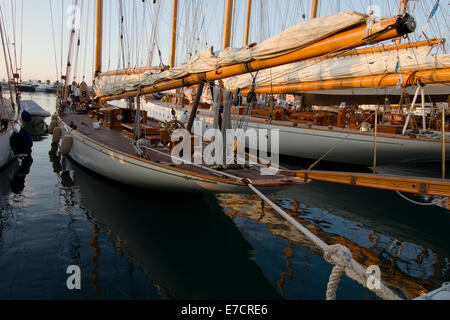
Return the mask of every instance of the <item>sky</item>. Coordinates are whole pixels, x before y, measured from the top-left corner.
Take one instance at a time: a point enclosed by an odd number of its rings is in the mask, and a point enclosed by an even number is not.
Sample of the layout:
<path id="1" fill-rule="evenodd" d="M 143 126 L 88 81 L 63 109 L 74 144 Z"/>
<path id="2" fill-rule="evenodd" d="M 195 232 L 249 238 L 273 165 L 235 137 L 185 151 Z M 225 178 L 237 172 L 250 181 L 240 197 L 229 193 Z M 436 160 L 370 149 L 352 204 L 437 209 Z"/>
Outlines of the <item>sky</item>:
<path id="1" fill-rule="evenodd" d="M 81 34 L 78 60 L 74 49 L 72 60 L 72 70 L 77 64 L 76 73 L 78 80 L 85 76 L 89 83 L 92 78 L 93 68 L 94 0 L 0 0 L 7 36 L 10 43 L 16 43 L 11 48 L 12 60 L 16 57 L 19 65 L 21 60 L 22 77 L 24 81 L 33 80 L 54 81 L 64 73 L 68 52 L 68 42 L 70 31 L 70 18 L 73 1 L 78 1 L 78 7 L 81 17 L 79 25 Z M 183 63 L 191 56 L 208 46 L 214 46 L 215 50 L 220 50 L 222 45 L 223 14 L 225 0 L 179 0 L 180 4 L 178 16 L 177 64 Z M 311 0 L 252 0 L 250 42 L 259 42 L 299 22 L 309 19 L 311 4 Z M 122 0 L 125 20 L 125 30 L 124 53 L 130 67 L 148 65 L 148 53 L 151 47 L 150 41 L 156 6 L 151 0 Z M 117 69 L 122 52 L 119 37 L 119 0 L 104 0 L 103 43 L 103 71 Z M 375 5 L 383 16 L 390 16 L 398 13 L 399 0 L 320 0 L 319 15 L 323 16 L 350 9 L 365 13 L 370 5 Z M 157 39 L 155 48 L 160 50 L 163 64 L 169 64 L 172 0 L 156 0 L 161 1 L 157 27 Z M 243 41 L 247 0 L 235 0 L 232 39 L 232 47 L 239 47 L 243 45 Z M 427 32 L 428 35 L 449 36 L 449 0 L 440 0 L 440 6 Z M 436 0 L 411 0 L 410 12 L 418 21 L 418 31 L 422 28 Z M 0 62 L 0 79 L 6 78 L 3 53 Z M 153 58 L 153 65 L 157 65 L 161 62 L 156 49 Z"/>

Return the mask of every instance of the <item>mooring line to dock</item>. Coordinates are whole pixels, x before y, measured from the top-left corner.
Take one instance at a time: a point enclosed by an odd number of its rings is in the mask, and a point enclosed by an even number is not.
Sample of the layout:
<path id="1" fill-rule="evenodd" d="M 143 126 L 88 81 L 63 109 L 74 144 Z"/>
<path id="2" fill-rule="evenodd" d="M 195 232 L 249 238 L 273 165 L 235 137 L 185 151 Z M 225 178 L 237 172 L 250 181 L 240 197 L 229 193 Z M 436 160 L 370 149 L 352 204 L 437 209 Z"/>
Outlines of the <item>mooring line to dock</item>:
<path id="1" fill-rule="evenodd" d="M 328 300 L 336 300 L 336 293 L 341 276 L 345 274 L 349 277 L 375 293 L 379 297 L 386 300 L 403 300 L 394 293 L 380 281 L 380 289 L 370 289 L 367 284 L 370 276 L 364 268 L 353 258 L 350 250 L 346 247 L 340 244 L 332 245 L 328 245 L 323 241 L 311 232 L 269 199 L 249 182 L 248 187 L 256 194 L 268 204 L 278 213 L 297 228 L 301 232 L 312 242 L 322 250 L 324 259 L 329 263 L 334 265 L 327 285 L 326 298 Z"/>

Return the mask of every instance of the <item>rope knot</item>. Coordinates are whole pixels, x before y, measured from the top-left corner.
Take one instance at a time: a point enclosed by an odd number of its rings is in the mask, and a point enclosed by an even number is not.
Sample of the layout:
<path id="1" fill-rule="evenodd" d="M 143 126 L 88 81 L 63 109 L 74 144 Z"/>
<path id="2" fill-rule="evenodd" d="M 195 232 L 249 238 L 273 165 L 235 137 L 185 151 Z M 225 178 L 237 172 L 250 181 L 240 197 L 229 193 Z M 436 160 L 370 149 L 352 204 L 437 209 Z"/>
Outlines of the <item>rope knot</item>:
<path id="1" fill-rule="evenodd" d="M 351 265 L 352 259 L 353 259 L 351 251 L 346 247 L 342 245 L 338 244 L 334 245 L 332 245 L 325 249 L 324 254 L 324 258 L 328 263 L 340 266 L 350 267 Z"/>

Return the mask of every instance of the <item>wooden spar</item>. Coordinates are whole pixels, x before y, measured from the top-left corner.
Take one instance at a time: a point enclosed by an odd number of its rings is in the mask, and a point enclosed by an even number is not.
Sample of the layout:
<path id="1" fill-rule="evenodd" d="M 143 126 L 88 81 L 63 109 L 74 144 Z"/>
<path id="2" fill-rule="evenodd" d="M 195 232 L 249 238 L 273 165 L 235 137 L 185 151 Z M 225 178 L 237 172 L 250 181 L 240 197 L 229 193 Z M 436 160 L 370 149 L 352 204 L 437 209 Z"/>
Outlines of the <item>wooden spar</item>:
<path id="1" fill-rule="evenodd" d="M 158 71 L 164 70 L 164 67 L 154 66 L 150 66 L 148 67 L 142 67 L 131 69 L 114 70 L 106 72 L 103 72 L 97 75 L 97 77 L 107 76 L 128 75 L 139 74 L 144 73 L 151 70 Z"/>
<path id="2" fill-rule="evenodd" d="M 322 57 L 318 58 L 318 60 L 323 60 L 331 58 L 340 57 L 344 57 L 358 55 L 362 55 L 383 52 L 397 50 L 422 47 L 425 46 L 431 46 L 440 45 L 445 43 L 445 39 L 439 39 L 433 38 L 433 39 L 415 42 L 410 42 L 401 44 L 387 45 L 368 47 L 369 48 L 355 49 L 344 52 L 339 52 L 326 55 Z"/>
<path id="3" fill-rule="evenodd" d="M 251 12 L 252 0 L 248 0 L 247 6 L 246 23 L 244 39 L 244 45 L 248 45 L 249 38 L 250 20 L 251 16 Z"/>
<path id="4" fill-rule="evenodd" d="M 408 6 L 409 0 L 400 0 L 399 13 L 399 14 L 404 15 L 407 13 Z M 402 39 L 402 37 L 399 37 L 397 40 L 397 44 L 400 44 Z"/>
<path id="5" fill-rule="evenodd" d="M 396 50 L 412 48 L 416 48 L 426 46 L 431 46 L 440 45 L 446 42 L 444 39 L 440 39 L 432 38 L 432 39 L 416 42 L 410 42 L 397 45 L 387 45 L 377 46 L 359 49 L 354 49 L 343 53 L 339 52 L 325 55 L 319 58 L 314 58 L 312 59 L 323 60 L 338 57 L 342 57 L 375 53 Z M 114 70 L 98 74 L 97 77 L 105 76 L 128 75 L 144 73 L 150 70 L 160 70 L 160 67 L 151 66 L 149 67 L 144 67 L 129 69 Z"/>
<path id="6" fill-rule="evenodd" d="M 318 7 L 318 0 L 313 0 L 312 5 L 311 15 L 311 19 L 313 19 L 317 17 Z"/>
<path id="7" fill-rule="evenodd" d="M 272 58 L 260 60 L 254 60 L 250 62 L 227 66 L 220 67 L 214 70 L 204 73 L 192 74 L 179 79 L 167 80 L 148 86 L 142 88 L 142 94 L 147 94 L 174 89 L 181 87 L 187 87 L 198 83 L 204 80 L 213 81 L 242 74 L 260 70 L 320 56 L 339 50 L 356 48 L 366 43 L 365 37 L 366 27 L 366 23 L 352 29 L 343 31 L 306 47 L 301 48 L 290 53 Z M 411 32 L 415 24 L 413 18 L 408 16 L 400 19 L 387 20 L 374 24 L 370 34 L 375 34 L 370 41 L 374 42 L 378 42 L 398 37 L 402 34 Z M 134 90 L 122 94 L 99 97 L 101 101 L 117 100 L 136 95 L 138 90 Z M 393 24 L 398 27 L 392 28 Z"/>
<path id="8" fill-rule="evenodd" d="M 450 197 L 450 180 L 444 179 L 438 179 L 415 177 L 403 177 L 387 175 L 342 172 L 328 171 L 319 171 L 313 170 L 309 171 L 305 170 L 295 170 L 295 175 L 306 181 L 310 179 L 313 180 L 350 185 L 402 192 L 418 194 L 431 196 Z"/>
<path id="9" fill-rule="evenodd" d="M 101 72 L 102 66 L 102 39 L 103 11 L 103 0 L 97 0 L 96 3 L 96 27 L 95 50 L 95 67 L 94 74 L 95 76 Z M 68 76 L 66 73 L 66 77 Z"/>
<path id="10" fill-rule="evenodd" d="M 233 0 L 226 0 L 225 16 L 224 23 L 223 43 L 223 47 L 222 50 L 227 48 L 230 47 L 231 34 L 231 30 L 233 7 Z"/>
<path id="11" fill-rule="evenodd" d="M 178 6 L 178 0 L 173 0 L 173 6 L 172 25 L 171 44 L 170 63 L 170 67 L 173 68 L 175 64 L 176 44 L 176 40 L 177 36 L 176 34 L 177 30 L 177 26 Z"/>
<path id="12" fill-rule="evenodd" d="M 402 86 L 412 85 L 419 80 L 424 84 L 439 83 L 443 83 L 450 82 L 450 68 L 445 69 L 437 69 L 397 74 L 383 74 L 371 76 L 317 81 L 291 84 L 272 85 L 256 87 L 255 93 L 262 94 L 268 94 L 273 93 L 277 94 L 284 93 L 291 93 L 309 91 L 344 89 L 357 88 L 381 88 L 393 86 L 396 86 L 401 76 L 403 80 Z M 251 90 L 248 88 L 241 91 L 244 96 Z"/>

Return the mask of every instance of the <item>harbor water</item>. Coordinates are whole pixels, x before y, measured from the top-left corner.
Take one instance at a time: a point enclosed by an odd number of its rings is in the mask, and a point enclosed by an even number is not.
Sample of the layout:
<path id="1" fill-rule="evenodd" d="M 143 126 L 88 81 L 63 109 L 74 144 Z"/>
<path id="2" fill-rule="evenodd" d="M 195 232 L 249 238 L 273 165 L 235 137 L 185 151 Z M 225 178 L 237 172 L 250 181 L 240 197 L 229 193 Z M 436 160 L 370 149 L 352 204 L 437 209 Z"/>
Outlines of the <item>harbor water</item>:
<path id="1" fill-rule="evenodd" d="M 32 159 L 16 160 L 0 172 L 0 299 L 182 299 L 323 300 L 332 266 L 324 260 L 319 249 L 255 195 L 218 194 L 184 195 L 147 190 L 138 190 L 109 181 L 61 156 L 58 150 L 52 148 L 50 135 L 34 136 Z M 312 183 L 270 195 L 271 199 L 302 224 L 328 244 L 341 244 L 348 247 L 357 261 L 365 267 L 375 265 L 381 269 L 381 281 L 401 297 L 411 299 L 437 288 L 450 279 L 450 214 L 444 205 L 420 206 L 407 201 L 394 192 L 319 182 Z M 342 277 L 336 299 L 374 300 L 378 296 L 346 277 Z M 418 166 L 380 167 L 378 172 L 439 177 L 440 163 Z M 40 93 L 24 93 L 22 99 L 32 99 L 52 114 L 55 110 L 55 95 Z M 67 267 L 77 265 L 81 273 L 81 288 L 69 290 Z M 311 163 L 294 159 L 284 159 L 282 164 L 292 168 L 300 168 Z M 329 164 L 320 164 L 318 168 L 341 169 Z M 407 195 L 416 201 L 427 202 L 427 198 Z"/>

